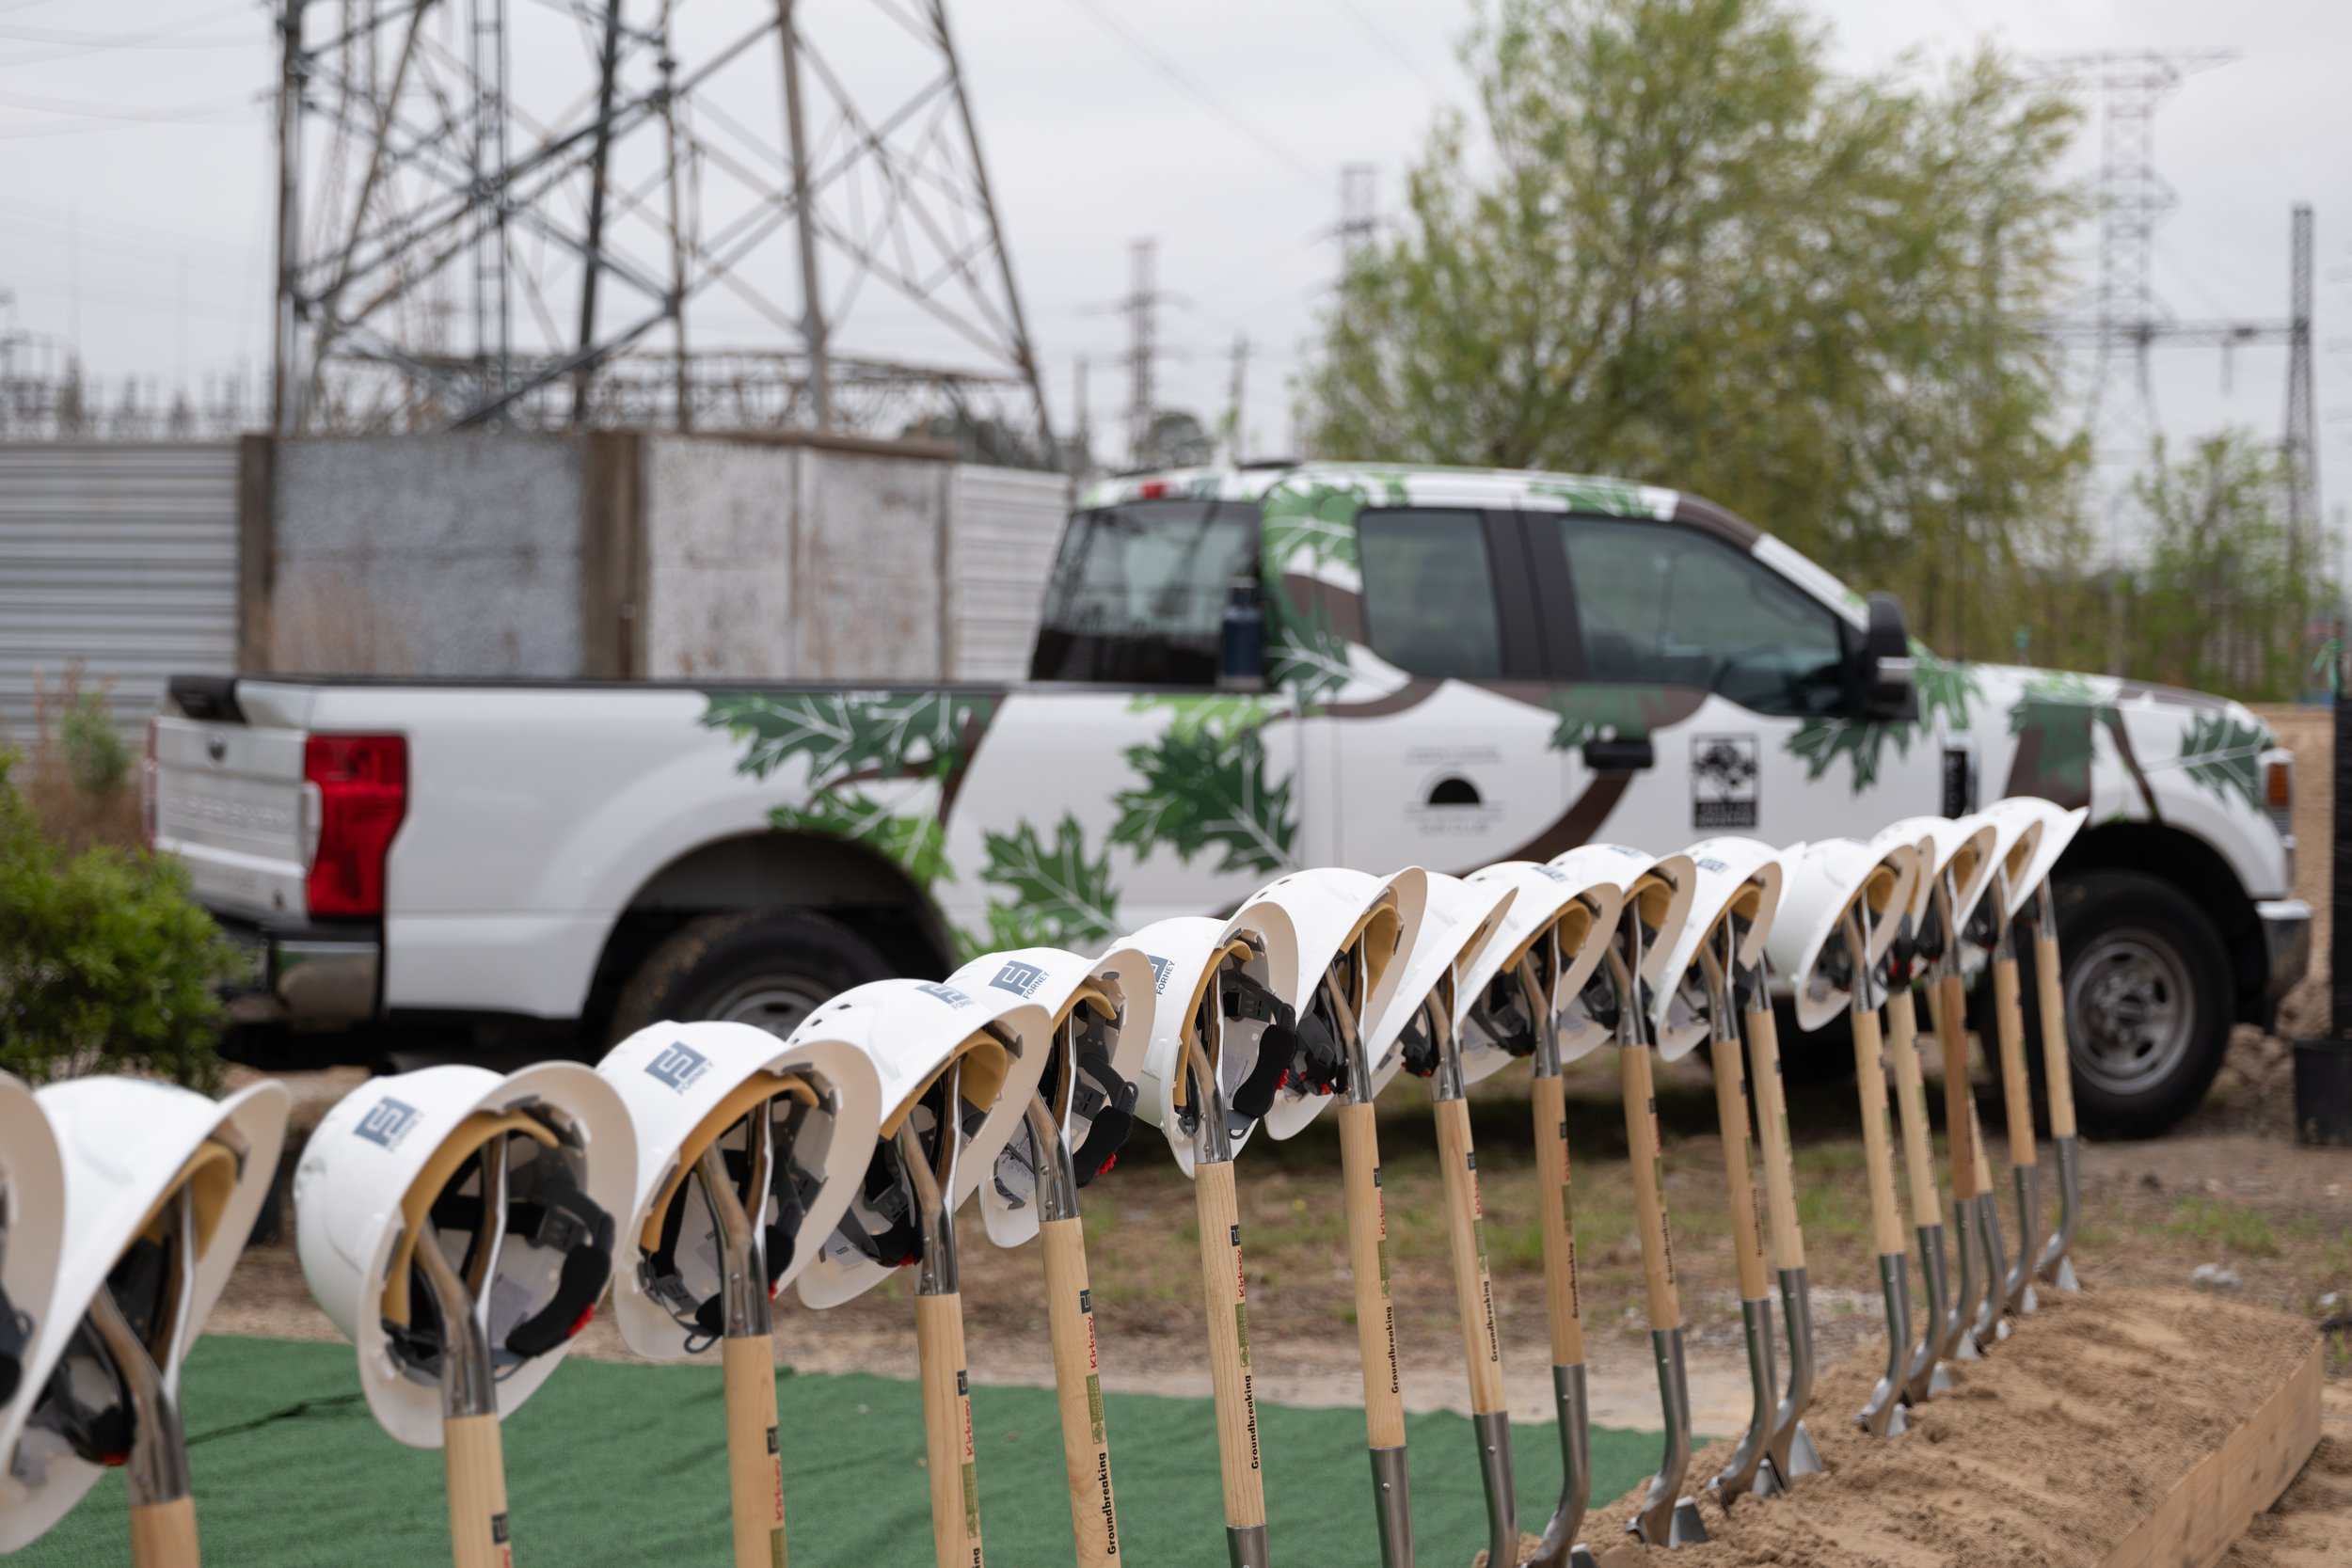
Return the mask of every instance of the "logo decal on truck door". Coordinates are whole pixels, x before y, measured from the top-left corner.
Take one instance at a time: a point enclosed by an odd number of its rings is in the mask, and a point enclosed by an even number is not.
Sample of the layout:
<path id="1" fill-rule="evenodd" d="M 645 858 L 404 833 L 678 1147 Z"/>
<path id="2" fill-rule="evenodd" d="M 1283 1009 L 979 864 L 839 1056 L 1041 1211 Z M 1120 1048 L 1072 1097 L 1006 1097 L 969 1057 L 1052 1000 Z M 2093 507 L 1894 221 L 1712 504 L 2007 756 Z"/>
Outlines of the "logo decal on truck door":
<path id="1" fill-rule="evenodd" d="M 1755 829 L 1758 821 L 1758 739 L 1753 735 L 1693 736 L 1691 755 L 1693 828 Z"/>

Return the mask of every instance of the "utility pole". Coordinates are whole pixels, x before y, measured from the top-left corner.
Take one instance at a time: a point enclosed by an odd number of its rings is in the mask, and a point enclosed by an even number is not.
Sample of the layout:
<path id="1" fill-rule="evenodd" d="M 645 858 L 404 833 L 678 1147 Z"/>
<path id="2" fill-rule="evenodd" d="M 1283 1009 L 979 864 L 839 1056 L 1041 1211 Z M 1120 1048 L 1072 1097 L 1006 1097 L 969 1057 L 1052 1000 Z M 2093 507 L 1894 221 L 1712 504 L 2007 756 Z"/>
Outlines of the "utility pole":
<path id="1" fill-rule="evenodd" d="M 826 325 L 822 306 L 812 201 L 812 190 L 803 107 L 803 87 L 795 0 L 777 0 L 779 36 L 781 40 L 789 162 L 799 253 L 802 331 L 809 359 L 808 388 L 816 429 L 829 432 L 833 427 L 831 369 Z"/>
<path id="2" fill-rule="evenodd" d="M 2316 427 L 2312 355 L 2313 276 L 2313 211 L 2310 203 L 2298 203 L 2291 211 L 2290 307 L 2287 326 L 2289 358 L 2282 449 L 2287 467 L 2287 505 L 2291 568 L 2299 575 L 2308 561 L 2320 559 L 2315 534 L 2319 518 Z"/>
<path id="3" fill-rule="evenodd" d="M 1374 244 L 1377 228 L 1376 166 L 1367 163 L 1350 163 L 1341 167 L 1340 216 L 1336 231 L 1341 245 L 1343 271 Z"/>
<path id="4" fill-rule="evenodd" d="M 1236 466 L 1247 459 L 1246 399 L 1247 369 L 1253 350 L 1248 333 L 1237 333 L 1232 349 L 1229 395 L 1230 453 L 1232 460 Z"/>
<path id="5" fill-rule="evenodd" d="M 280 37 L 280 74 L 278 111 L 278 183 L 276 219 L 277 282 L 272 332 L 273 365 L 270 428 L 277 434 L 292 434 L 300 417 L 292 398 L 298 375 L 295 363 L 300 311 L 298 213 L 299 156 L 303 113 L 302 98 L 308 55 L 303 43 L 303 0 L 284 0 L 278 21 Z"/>
<path id="6" fill-rule="evenodd" d="M 1149 460 L 1152 422 L 1156 413 L 1157 312 L 1163 298 L 1156 286 L 1156 239 L 1143 238 L 1131 242 L 1130 292 L 1120 307 L 1128 316 L 1130 325 L 1128 432 L 1129 466 L 1143 467 Z"/>

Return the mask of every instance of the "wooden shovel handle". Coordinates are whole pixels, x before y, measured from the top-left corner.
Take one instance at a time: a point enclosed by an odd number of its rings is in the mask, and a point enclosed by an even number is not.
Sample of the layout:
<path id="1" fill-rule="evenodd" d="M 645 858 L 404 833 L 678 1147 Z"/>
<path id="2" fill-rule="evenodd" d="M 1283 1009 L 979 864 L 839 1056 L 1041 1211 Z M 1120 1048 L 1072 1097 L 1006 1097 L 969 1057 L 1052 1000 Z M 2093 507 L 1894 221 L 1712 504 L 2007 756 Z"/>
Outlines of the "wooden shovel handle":
<path id="1" fill-rule="evenodd" d="M 1574 1227 L 1570 1158 L 1564 1080 L 1555 1074 L 1533 1079 L 1533 1110 L 1539 1188 L 1539 1216 L 1551 1357 L 1555 1366 L 1581 1365 L 1585 1355 Z"/>
<path id="2" fill-rule="evenodd" d="M 1994 992 L 1996 1027 L 2001 1063 L 2007 1125 L 2005 1129 L 2009 1162 L 2013 1170 L 2030 1167 L 2036 1164 L 2031 1088 L 2025 1050 L 2019 976 L 2015 959 L 1995 957 L 1992 964 Z"/>
<path id="3" fill-rule="evenodd" d="M 1735 1037 L 1713 1040 L 1710 1045 L 1720 1134 L 1724 1148 L 1728 1207 L 1739 1293 L 1743 1300 L 1764 1299 L 1768 1293 L 1761 1217 L 1750 1165 L 1748 1132 L 1748 1081 L 1740 1040 Z"/>
<path id="4" fill-rule="evenodd" d="M 1619 1048 L 1624 1111 L 1633 1180 L 1638 1234 L 1643 1256 L 1650 1329 L 1657 1332 L 1682 1327 L 1670 1226 L 1662 1182 L 1662 1157 L 1656 1105 L 1653 1059 L 1648 1048 Z"/>
<path id="5" fill-rule="evenodd" d="M 955 1292 L 916 1296 L 918 1362 L 936 1568 L 981 1568 L 983 1558 L 961 1295 Z"/>
<path id="6" fill-rule="evenodd" d="M 1909 988 L 1898 988 L 1888 1000 L 1886 1051 L 1893 1066 L 1896 1100 L 1905 1154 L 1912 1223 L 1915 1227 L 1941 1224 L 1941 1202 L 1933 1172 L 1931 1133 L 1922 1069 L 1918 1053 L 1915 1003 Z"/>
<path id="7" fill-rule="evenodd" d="M 1881 1256 L 1904 1252 L 1903 1231 L 1895 1190 L 1887 1088 L 1880 1019 L 1875 1008 L 1849 1014 L 1855 1058 L 1875 1249 Z"/>
<path id="8" fill-rule="evenodd" d="M 500 1427 L 495 1414 L 443 1418 L 445 1469 L 454 1568 L 512 1568 L 514 1558 L 510 1536 Z"/>
<path id="9" fill-rule="evenodd" d="M 1436 1101 L 1435 1109 L 1451 1258 L 1472 1412 L 1484 1416 L 1506 1410 L 1490 1270 L 1483 1224 L 1483 1208 L 1467 1102 L 1457 1098 Z"/>
<path id="10" fill-rule="evenodd" d="M 1773 1265 L 1782 1271 L 1805 1268 L 1805 1253 L 1794 1190 L 1793 1158 L 1774 1014 L 1769 1005 L 1747 1012 L 1743 1020 L 1749 1048 L 1751 1083 L 1756 1101 L 1757 1139 L 1766 1192 Z"/>
<path id="11" fill-rule="evenodd" d="M 1249 1359 L 1246 1291 L 1232 1167 L 1229 1161 L 1199 1164 L 1194 1176 L 1212 1384 L 1218 1429 L 1220 1465 L 1227 1525 L 1234 1529 L 1261 1527 L 1265 1521 L 1261 1456 Z"/>
<path id="12" fill-rule="evenodd" d="M 1957 973 L 1939 976 L 1931 996 L 1933 1023 L 1941 1050 L 1949 1163 L 1954 1198 L 1961 1203 L 1971 1202 L 1982 1190 L 1977 1172 L 1980 1158 L 1970 1079 L 1963 986 Z"/>
<path id="13" fill-rule="evenodd" d="M 1119 1561 L 1118 1535 L 1100 1378 L 1099 1354 L 1082 1221 L 1073 1216 L 1041 1223 L 1048 1302 L 1048 1317 L 1068 1487 L 1079 1568 L 1105 1568 Z"/>
<path id="14" fill-rule="evenodd" d="M 162 1502 L 132 1505 L 129 1510 L 133 1568 L 198 1568 L 199 1561 L 196 1519 L 192 1498 L 183 1497 Z"/>
<path id="15" fill-rule="evenodd" d="M 1401 1388 L 1375 1112 L 1371 1103 L 1342 1103 L 1336 1111 L 1341 1136 L 1347 1239 L 1359 1351 L 1368 1446 L 1375 1449 L 1399 1448 L 1405 1441 Z"/>
<path id="16" fill-rule="evenodd" d="M 2070 1043 L 2067 1031 L 2058 939 L 2054 931 L 2042 931 L 2036 936 L 2036 963 L 2047 1094 L 2052 1131 L 2055 1137 L 2074 1137 L 2077 1132 L 2072 1081 Z"/>
<path id="17" fill-rule="evenodd" d="M 721 1344 L 723 1384 L 735 1568 L 783 1568 L 787 1561 L 784 1497 L 779 1443 L 773 1337 L 765 1333 L 723 1338 Z"/>

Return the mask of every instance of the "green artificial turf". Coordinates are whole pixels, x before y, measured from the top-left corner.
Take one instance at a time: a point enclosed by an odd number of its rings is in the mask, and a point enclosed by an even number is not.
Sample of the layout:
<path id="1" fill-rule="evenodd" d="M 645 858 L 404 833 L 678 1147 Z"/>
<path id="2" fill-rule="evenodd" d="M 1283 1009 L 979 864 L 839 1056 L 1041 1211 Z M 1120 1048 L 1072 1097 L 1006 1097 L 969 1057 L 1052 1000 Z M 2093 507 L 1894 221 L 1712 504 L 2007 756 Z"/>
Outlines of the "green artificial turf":
<path id="1" fill-rule="evenodd" d="M 236 1568 L 407 1568 L 449 1560 L 440 1453 L 404 1449 L 379 1430 L 361 1399 L 348 1346 L 213 1337 L 199 1343 L 183 1370 L 183 1412 L 204 1560 Z M 716 1365 L 654 1366 L 569 1362 L 503 1427 L 510 1509 L 519 1568 L 722 1564 L 729 1560 L 721 1379 Z M 790 1555 L 798 1568 L 923 1568 L 931 1554 L 918 1397 L 914 1384 L 867 1375 L 785 1375 L 779 1385 Z M 1213 1411 L 1206 1401 L 1114 1394 L 1105 1401 L 1124 1559 L 1141 1568 L 1225 1568 Z M 1355 1568 L 1378 1560 L 1360 1414 L 1261 1405 L 1271 1544 L 1284 1568 Z M 993 1562 L 1022 1566 L 1071 1560 L 1073 1548 L 1052 1390 L 980 1386 L 972 1394 L 985 1545 Z M 1466 1562 L 1485 1543 L 1484 1507 L 1468 1418 L 1426 1414 L 1408 1418 L 1416 1536 L 1423 1562 Z M 130 1561 L 122 1480 L 109 1474 L 56 1529 L 12 1560 L 28 1568 L 116 1568 Z M 1538 1530 L 1557 1496 L 1560 1452 L 1551 1427 L 1516 1429 L 1521 1524 Z M 1595 1504 L 1622 1494 L 1657 1462 L 1656 1436 L 1604 1429 L 1592 1433 Z"/>

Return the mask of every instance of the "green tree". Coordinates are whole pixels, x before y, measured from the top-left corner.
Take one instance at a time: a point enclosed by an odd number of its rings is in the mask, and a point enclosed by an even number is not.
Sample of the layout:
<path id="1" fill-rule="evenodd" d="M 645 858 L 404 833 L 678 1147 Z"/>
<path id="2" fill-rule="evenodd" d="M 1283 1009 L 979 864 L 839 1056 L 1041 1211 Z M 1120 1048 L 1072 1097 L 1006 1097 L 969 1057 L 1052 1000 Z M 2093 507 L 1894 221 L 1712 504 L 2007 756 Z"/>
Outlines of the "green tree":
<path id="1" fill-rule="evenodd" d="M 2325 572 L 2311 542 L 2293 538 L 2282 508 L 2288 474 L 2282 456 L 2235 430 L 2201 440 L 2175 462 L 2161 440 L 2134 490 L 2153 527 L 2151 561 L 2126 605 L 2128 669 L 2145 678 L 2255 700 L 2291 700 L 2299 689 L 2302 632 L 2310 617 L 2328 597 Z"/>
<path id="2" fill-rule="evenodd" d="M 1398 237 L 1354 262 L 1327 315 L 1301 410 L 1314 451 L 1328 456 L 1590 471 L 1691 489 L 1724 502 L 1862 583 L 1900 593 L 1921 635 L 1949 651 L 2006 645 L 2026 565 L 2063 558 L 2082 446 L 2058 436 L 2056 363 L 2035 332 L 2063 278 L 2058 241 L 2077 212 L 2056 174 L 2077 115 L 2055 92 L 2027 87 L 1990 51 L 1931 74 L 1913 63 L 1884 79 L 1847 80 L 1828 69 L 1826 34 L 1784 0 L 1494 0 L 1466 47 L 1479 90 L 1477 132 L 1458 117 L 1440 121 L 1412 179 Z"/>

